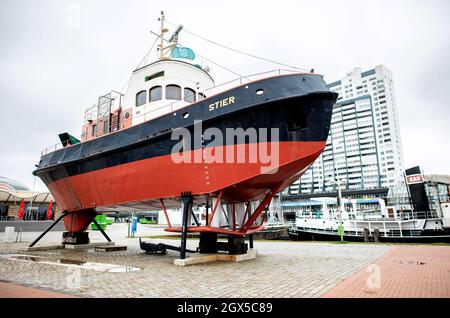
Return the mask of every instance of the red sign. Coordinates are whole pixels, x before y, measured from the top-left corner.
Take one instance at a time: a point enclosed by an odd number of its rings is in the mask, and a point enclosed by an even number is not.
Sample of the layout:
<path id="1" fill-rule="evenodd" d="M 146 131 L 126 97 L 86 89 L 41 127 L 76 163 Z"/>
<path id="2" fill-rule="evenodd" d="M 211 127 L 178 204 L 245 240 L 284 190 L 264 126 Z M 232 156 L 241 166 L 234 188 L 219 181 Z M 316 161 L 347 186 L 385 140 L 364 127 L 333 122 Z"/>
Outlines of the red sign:
<path id="1" fill-rule="evenodd" d="M 409 175 L 411 176 L 406 176 L 406 180 L 407 184 L 413 184 L 422 183 L 424 182 L 423 177 L 422 175 Z"/>

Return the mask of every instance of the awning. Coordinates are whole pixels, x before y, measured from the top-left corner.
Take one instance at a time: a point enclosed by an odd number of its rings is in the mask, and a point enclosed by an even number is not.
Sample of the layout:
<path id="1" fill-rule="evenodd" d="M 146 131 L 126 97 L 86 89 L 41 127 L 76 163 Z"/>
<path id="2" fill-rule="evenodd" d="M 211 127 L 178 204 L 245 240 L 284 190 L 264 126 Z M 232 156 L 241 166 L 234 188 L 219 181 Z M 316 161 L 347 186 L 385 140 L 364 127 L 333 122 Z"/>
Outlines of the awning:
<path id="1" fill-rule="evenodd" d="M 37 204 L 48 204 L 51 200 L 55 201 L 53 197 L 49 192 L 36 192 L 26 191 L 16 192 L 12 191 L 0 190 L 0 203 L 6 204 L 11 203 L 19 203 L 22 199 L 26 202 L 32 201 Z"/>

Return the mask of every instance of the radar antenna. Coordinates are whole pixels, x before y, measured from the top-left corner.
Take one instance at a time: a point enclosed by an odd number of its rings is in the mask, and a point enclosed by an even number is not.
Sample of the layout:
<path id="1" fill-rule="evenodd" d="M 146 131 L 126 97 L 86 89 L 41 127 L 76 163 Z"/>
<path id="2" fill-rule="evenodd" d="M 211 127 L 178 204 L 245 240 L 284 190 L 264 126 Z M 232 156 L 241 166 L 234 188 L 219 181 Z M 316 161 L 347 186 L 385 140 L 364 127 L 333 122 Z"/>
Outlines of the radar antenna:
<path id="1" fill-rule="evenodd" d="M 159 59 L 161 60 L 168 59 L 167 54 L 178 45 L 178 36 L 181 31 L 184 27 L 181 25 L 179 25 L 175 32 L 171 36 L 168 41 L 164 39 L 164 33 L 166 33 L 170 30 L 164 27 L 165 18 L 164 11 L 161 11 L 161 17 L 157 20 L 161 22 L 161 27 L 159 36 L 160 38 L 160 44 L 158 45 L 159 55 Z M 164 42 L 168 42 L 167 43 L 166 47 Z"/>

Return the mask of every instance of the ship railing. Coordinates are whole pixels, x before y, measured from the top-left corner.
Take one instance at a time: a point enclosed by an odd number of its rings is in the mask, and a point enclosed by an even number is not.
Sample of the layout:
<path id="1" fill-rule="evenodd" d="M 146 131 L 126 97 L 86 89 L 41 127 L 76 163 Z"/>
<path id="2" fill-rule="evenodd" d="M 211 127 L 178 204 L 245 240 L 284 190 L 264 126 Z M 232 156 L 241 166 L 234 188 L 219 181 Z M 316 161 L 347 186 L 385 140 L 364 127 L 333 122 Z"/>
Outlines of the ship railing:
<path id="1" fill-rule="evenodd" d="M 202 95 L 206 97 L 210 97 L 245 84 L 271 77 L 300 73 L 299 71 L 280 69 L 275 70 L 267 71 L 237 78 L 227 82 L 199 91 L 199 96 Z M 133 120 L 144 122 L 151 119 L 176 111 L 189 105 L 190 103 L 183 100 L 179 100 L 169 104 L 153 109 L 150 111 L 137 116 L 133 116 Z M 85 115 L 85 120 L 90 119 L 96 119 L 98 116 L 97 104 L 96 104 L 86 110 Z M 56 144 L 48 147 L 41 151 L 41 157 L 55 151 L 64 148 L 60 142 Z M 82 139 L 80 135 L 80 140 Z"/>
<path id="2" fill-rule="evenodd" d="M 255 81 L 264 79 L 266 78 L 284 75 L 295 74 L 300 73 L 297 71 L 281 69 L 275 69 L 277 70 L 268 71 L 240 77 L 206 89 L 199 92 L 199 96 L 204 96 L 207 98 L 218 94 L 223 92 Z M 183 100 L 180 100 L 173 102 L 151 110 L 132 118 L 138 122 L 144 122 L 151 119 L 155 118 L 168 113 L 174 112 L 189 105 L 190 103 Z"/>
<path id="3" fill-rule="evenodd" d="M 380 215 L 375 215 L 372 213 L 363 213 L 359 214 L 355 217 L 354 213 L 350 213 L 350 221 L 394 221 L 405 221 L 419 219 L 432 219 L 439 218 L 437 211 L 422 211 L 416 212 L 410 211 L 398 212 L 398 217 L 396 218 L 383 216 L 380 211 L 376 211 Z M 297 212 L 296 218 L 301 219 L 322 219 L 323 217 L 322 213 L 313 212 L 312 215 L 308 212 Z"/>
<path id="4" fill-rule="evenodd" d="M 376 228 L 382 237 L 391 237 L 414 236 L 420 236 L 422 229 L 418 228 L 413 229 L 411 228 L 405 228 L 401 221 L 393 222 L 386 222 L 389 220 L 379 221 L 373 221 L 373 224 L 370 224 L 371 220 L 365 220 L 370 223 L 358 227 L 358 221 L 353 222 L 354 227 L 347 229 L 351 231 L 355 231 L 357 235 L 362 234 L 365 228 L 367 228 L 369 232 L 369 235 L 373 235 Z"/>
<path id="5" fill-rule="evenodd" d="M 57 144 L 50 146 L 41 151 L 41 157 L 47 154 L 63 148 L 63 145 L 61 143 L 57 143 Z"/>
<path id="6" fill-rule="evenodd" d="M 377 227 L 368 227 L 369 236 L 373 236 L 375 229 L 378 229 L 381 237 L 393 237 L 416 236 L 421 236 L 421 229 L 400 229 L 402 228 L 394 229 L 385 229 Z M 303 226 L 298 226 L 294 225 L 290 228 L 306 231 L 318 233 L 338 233 L 337 229 L 325 228 L 319 228 Z M 364 232 L 364 228 L 359 228 L 355 227 L 353 228 L 344 228 L 344 232 L 347 236 L 349 234 L 358 236 L 358 234 L 362 236 Z"/>
<path id="7" fill-rule="evenodd" d="M 406 212 L 400 212 L 400 219 L 402 220 L 421 219 L 427 219 L 438 218 L 438 215 L 436 211 L 422 211 L 416 212 L 408 211 Z"/>

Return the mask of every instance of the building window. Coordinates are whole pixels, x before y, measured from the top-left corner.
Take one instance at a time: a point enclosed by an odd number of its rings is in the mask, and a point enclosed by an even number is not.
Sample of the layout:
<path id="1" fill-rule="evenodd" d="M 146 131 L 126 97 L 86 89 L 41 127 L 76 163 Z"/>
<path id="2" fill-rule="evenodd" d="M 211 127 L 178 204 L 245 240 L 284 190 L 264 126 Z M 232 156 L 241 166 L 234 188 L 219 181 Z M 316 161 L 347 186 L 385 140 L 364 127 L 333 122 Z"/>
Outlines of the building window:
<path id="1" fill-rule="evenodd" d="M 177 85 L 167 85 L 166 88 L 166 99 L 179 100 L 181 100 L 181 87 Z"/>
<path id="2" fill-rule="evenodd" d="M 160 86 L 154 86 L 156 87 L 152 87 L 149 91 L 149 101 L 150 103 L 156 101 L 161 100 L 162 98 L 162 87 Z"/>
<path id="3" fill-rule="evenodd" d="M 189 88 L 184 88 L 184 100 L 187 102 L 191 102 L 191 103 L 196 101 L 196 95 L 195 91 Z"/>
<path id="4" fill-rule="evenodd" d="M 147 98 L 147 91 L 143 90 L 145 91 L 141 91 L 136 94 L 136 106 L 141 106 L 145 104 L 146 104 Z"/>

